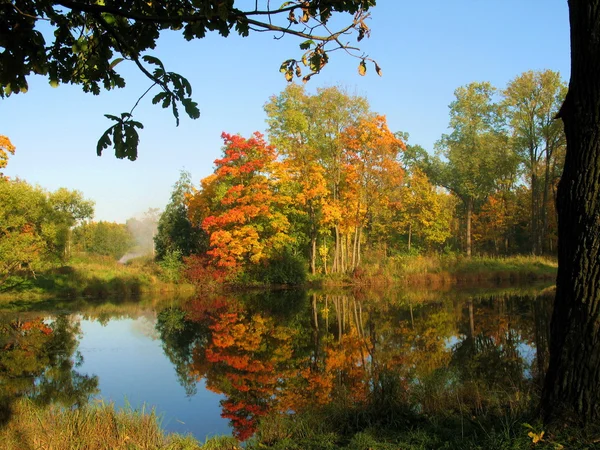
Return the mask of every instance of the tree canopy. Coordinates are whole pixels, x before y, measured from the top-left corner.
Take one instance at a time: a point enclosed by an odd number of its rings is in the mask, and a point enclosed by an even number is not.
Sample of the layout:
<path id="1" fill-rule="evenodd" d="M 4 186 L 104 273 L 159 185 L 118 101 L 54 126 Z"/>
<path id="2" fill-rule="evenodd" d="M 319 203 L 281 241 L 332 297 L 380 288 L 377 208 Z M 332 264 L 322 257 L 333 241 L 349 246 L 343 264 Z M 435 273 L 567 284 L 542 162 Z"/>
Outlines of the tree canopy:
<path id="1" fill-rule="evenodd" d="M 36 74 L 46 76 L 53 87 L 63 83 L 80 85 L 85 92 L 97 95 L 102 91 L 125 87 L 126 81 L 117 70 L 120 63 L 127 61 L 135 65 L 149 80 L 150 86 L 140 99 L 155 87 L 160 91 L 153 96 L 152 103 L 171 109 L 178 125 L 180 108 L 193 120 L 201 115 L 196 101 L 192 101 L 192 86 L 182 75 L 169 71 L 158 58 L 148 52 L 154 49 L 161 32 L 166 30 L 179 31 L 186 40 L 200 39 L 210 32 L 216 32 L 226 37 L 233 32 L 246 37 L 251 31 L 276 33 L 275 38 L 290 34 L 303 40 L 300 44 L 301 54 L 282 63 L 280 70 L 290 82 L 295 76 L 307 81 L 327 64 L 330 51 L 342 49 L 360 59 L 358 70 L 362 76 L 367 72 L 366 61 L 374 62 L 375 71 L 381 75 L 381 69 L 373 60 L 343 40 L 349 32 L 355 32 L 358 42 L 371 33 L 365 22 L 369 8 L 375 5 L 375 0 L 296 0 L 284 2 L 274 9 L 269 1 L 252 2 L 255 8 L 246 10 L 234 6 L 234 0 L 173 1 L 111 0 L 100 1 L 80 0 L 14 0 L 0 4 L 0 98 L 28 91 L 28 77 Z M 113 146 L 117 158 L 136 159 L 139 140 L 138 130 L 144 126 L 132 118 L 139 99 L 131 110 L 117 115 L 105 115 L 115 123 L 99 138 L 97 150 L 99 156 L 104 149 Z M 326 25 L 334 13 L 348 13 L 354 15 L 348 24 L 335 31 Z"/>

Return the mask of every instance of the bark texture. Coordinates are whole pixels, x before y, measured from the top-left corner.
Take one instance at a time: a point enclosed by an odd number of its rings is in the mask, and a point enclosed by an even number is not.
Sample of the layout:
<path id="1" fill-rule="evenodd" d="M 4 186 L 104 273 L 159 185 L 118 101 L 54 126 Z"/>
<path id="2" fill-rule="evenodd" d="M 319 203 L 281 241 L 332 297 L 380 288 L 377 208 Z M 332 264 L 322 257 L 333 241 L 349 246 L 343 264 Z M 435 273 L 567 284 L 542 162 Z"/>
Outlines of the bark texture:
<path id="1" fill-rule="evenodd" d="M 572 418 L 585 423 L 599 418 L 600 408 L 600 0 L 569 0 L 571 31 L 571 79 L 566 100 L 560 112 L 565 128 L 567 151 L 564 171 L 558 190 L 557 204 L 559 221 L 558 259 L 559 263 L 556 297 L 551 326 L 550 359 L 542 397 L 542 411 L 546 421 Z"/>

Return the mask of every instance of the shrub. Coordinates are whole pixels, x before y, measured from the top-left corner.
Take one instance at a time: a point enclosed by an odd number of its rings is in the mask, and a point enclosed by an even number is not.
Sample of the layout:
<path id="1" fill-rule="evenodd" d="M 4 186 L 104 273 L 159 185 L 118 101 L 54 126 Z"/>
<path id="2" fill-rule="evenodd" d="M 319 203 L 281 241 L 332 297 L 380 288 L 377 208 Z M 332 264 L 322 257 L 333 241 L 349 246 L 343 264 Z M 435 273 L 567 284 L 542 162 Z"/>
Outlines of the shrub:
<path id="1" fill-rule="evenodd" d="M 265 265 L 257 267 L 252 273 L 252 277 L 257 281 L 262 283 L 282 285 L 297 285 L 305 283 L 307 271 L 305 261 L 300 257 L 288 250 L 276 257 L 270 259 Z"/>
<path id="2" fill-rule="evenodd" d="M 182 258 L 182 254 L 180 250 L 171 250 L 166 252 L 162 260 L 158 264 L 161 269 L 164 280 L 170 282 L 176 282 L 180 281 L 183 272 L 184 264 L 181 259 Z"/>

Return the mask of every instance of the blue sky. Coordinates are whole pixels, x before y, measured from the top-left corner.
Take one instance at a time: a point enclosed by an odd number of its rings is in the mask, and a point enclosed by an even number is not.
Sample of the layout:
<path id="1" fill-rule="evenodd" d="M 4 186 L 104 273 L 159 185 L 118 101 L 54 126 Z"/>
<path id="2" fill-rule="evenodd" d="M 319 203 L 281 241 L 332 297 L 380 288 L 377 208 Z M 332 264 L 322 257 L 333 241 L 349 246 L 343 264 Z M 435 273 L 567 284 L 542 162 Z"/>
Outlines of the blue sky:
<path id="1" fill-rule="evenodd" d="M 275 41 L 272 34 L 254 34 L 246 38 L 212 36 L 188 43 L 176 32 L 162 35 L 153 54 L 162 59 L 168 70 L 182 73 L 191 83 L 202 114 L 199 120 L 183 118 L 178 128 L 169 112 L 151 104 L 148 97 L 136 108 L 135 117 L 144 123 L 137 161 L 117 160 L 109 150 L 101 157 L 95 156 L 96 141 L 111 123 L 102 114 L 127 112 L 149 85 L 148 81 L 125 63 L 118 66 L 127 80 L 127 88 L 94 96 L 83 93 L 79 87 L 64 85 L 52 89 L 43 77 L 31 77 L 29 92 L 0 100 L 0 133 L 10 137 L 17 150 L 4 172 L 51 190 L 63 187 L 80 190 L 97 204 L 95 219 L 123 222 L 129 217 L 140 215 L 149 208 L 164 208 L 181 169 L 190 171 L 196 183 L 212 172 L 214 160 L 221 154 L 221 131 L 249 136 L 255 130 L 264 132 L 266 127 L 263 106 L 271 95 L 277 95 L 287 84 L 278 69 L 283 60 L 300 55 L 299 39 L 289 36 Z M 386 115 L 391 130 L 409 132 L 411 144 L 419 144 L 432 152 L 434 144 L 447 129 L 449 104 L 456 88 L 474 81 L 488 81 L 500 88 L 525 70 L 558 70 L 566 81 L 569 76 L 569 40 L 567 0 L 431 0 L 427 2 L 403 0 L 378 0 L 368 24 L 372 30 L 371 38 L 362 40 L 359 47 L 382 66 L 383 77 L 378 77 L 370 65 L 366 77 L 357 74 L 358 60 L 335 51 L 326 69 L 308 83 L 309 92 L 324 86 L 339 85 L 368 98 L 373 111 Z"/>

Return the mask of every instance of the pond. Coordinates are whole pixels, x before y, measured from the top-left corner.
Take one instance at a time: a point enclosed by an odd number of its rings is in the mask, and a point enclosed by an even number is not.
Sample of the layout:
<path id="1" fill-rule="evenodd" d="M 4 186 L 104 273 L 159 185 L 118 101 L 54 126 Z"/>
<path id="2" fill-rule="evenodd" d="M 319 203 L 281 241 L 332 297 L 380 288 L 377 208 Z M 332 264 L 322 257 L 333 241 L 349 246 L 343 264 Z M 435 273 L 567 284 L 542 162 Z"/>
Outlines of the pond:
<path id="1" fill-rule="evenodd" d="M 481 289 L 412 290 L 404 288 L 383 290 L 285 291 L 203 297 L 185 301 L 158 298 L 136 302 L 81 302 L 55 310 L 0 313 L 0 422 L 10 420 L 12 402 L 24 395 L 44 404 L 59 403 L 68 407 L 99 401 L 157 410 L 165 430 L 192 434 L 200 440 L 218 434 L 232 434 L 242 441 L 252 436 L 262 418 L 273 413 L 296 413 L 333 405 L 344 410 L 359 410 L 371 417 L 385 414 L 387 420 L 400 410 L 422 415 L 468 409 L 473 414 L 485 414 L 509 407 L 522 399 L 534 395 L 546 366 L 550 314 L 552 307 L 552 288 L 542 287 L 492 287 Z"/>

